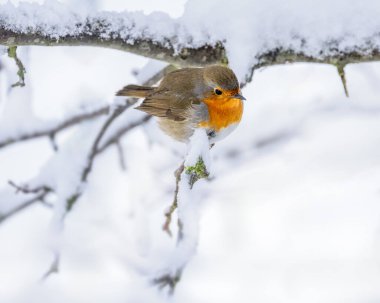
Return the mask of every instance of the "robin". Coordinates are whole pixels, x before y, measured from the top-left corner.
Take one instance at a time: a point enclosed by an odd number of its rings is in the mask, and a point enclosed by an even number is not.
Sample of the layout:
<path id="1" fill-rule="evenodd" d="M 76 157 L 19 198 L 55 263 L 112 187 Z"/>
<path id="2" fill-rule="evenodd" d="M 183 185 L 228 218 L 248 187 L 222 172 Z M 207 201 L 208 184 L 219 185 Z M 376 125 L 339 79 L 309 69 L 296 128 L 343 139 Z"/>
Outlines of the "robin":
<path id="1" fill-rule="evenodd" d="M 162 80 L 158 87 L 154 87 L 133 85 L 129 85 L 117 92 L 116 96 L 127 96 L 145 98 L 140 106 L 135 108 L 158 118 L 160 128 L 167 134 L 178 141 L 187 142 L 193 133 L 195 128 L 204 128 L 208 135 L 211 143 L 219 140 L 225 137 L 236 128 L 241 119 L 243 111 L 243 100 L 246 99 L 242 96 L 237 78 L 232 70 L 226 67 L 214 65 L 201 68 L 185 68 L 173 71 L 167 74 Z"/>

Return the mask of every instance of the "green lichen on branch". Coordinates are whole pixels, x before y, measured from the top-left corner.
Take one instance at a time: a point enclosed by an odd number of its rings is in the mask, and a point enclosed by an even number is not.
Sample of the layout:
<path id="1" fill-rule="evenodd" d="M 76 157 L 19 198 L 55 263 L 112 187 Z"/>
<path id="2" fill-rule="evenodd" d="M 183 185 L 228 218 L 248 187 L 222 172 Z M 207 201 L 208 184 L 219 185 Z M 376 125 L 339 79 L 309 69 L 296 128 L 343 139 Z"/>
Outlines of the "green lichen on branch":
<path id="1" fill-rule="evenodd" d="M 346 97 L 349 97 L 348 89 L 347 87 L 347 83 L 345 73 L 344 67 L 345 69 L 345 64 L 337 64 L 336 67 L 342 83 Z"/>
<path id="2" fill-rule="evenodd" d="M 8 48 L 8 55 L 9 57 L 14 59 L 16 64 L 18 68 L 17 74 L 19 78 L 19 81 L 13 84 L 12 87 L 18 87 L 16 86 L 24 87 L 25 85 L 25 76 L 26 70 L 23 64 L 17 55 L 17 46 L 11 46 L 9 47 Z"/>
<path id="3" fill-rule="evenodd" d="M 200 157 L 199 157 L 195 165 L 191 166 L 187 166 L 185 169 L 185 173 L 190 176 L 190 178 L 189 183 L 191 189 L 195 183 L 199 180 L 205 178 L 207 178 L 209 176 L 209 172 L 208 172 L 205 164 L 202 158 Z"/>
<path id="4" fill-rule="evenodd" d="M 71 211 L 72 208 L 78 199 L 80 195 L 81 194 L 77 193 L 73 195 L 66 200 L 66 210 L 67 212 Z"/>

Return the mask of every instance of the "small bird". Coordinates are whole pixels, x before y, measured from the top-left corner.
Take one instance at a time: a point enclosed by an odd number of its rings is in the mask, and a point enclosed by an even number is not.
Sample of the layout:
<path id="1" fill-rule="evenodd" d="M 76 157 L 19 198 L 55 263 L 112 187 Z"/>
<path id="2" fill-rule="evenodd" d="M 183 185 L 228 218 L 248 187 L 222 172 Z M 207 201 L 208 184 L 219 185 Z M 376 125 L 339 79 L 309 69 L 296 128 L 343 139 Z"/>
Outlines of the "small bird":
<path id="1" fill-rule="evenodd" d="M 243 100 L 246 100 L 241 94 L 239 83 L 236 76 L 232 70 L 223 66 L 213 65 L 201 68 L 185 68 L 173 71 L 167 74 L 162 80 L 158 87 L 154 87 L 133 85 L 129 85 L 117 92 L 116 96 L 127 96 L 145 98 L 141 105 L 135 108 L 158 118 L 158 122 L 161 129 L 167 134 L 176 140 L 183 142 L 187 142 L 196 128 L 205 128 L 211 144 L 222 139 L 232 132 L 237 126 L 241 119 L 243 111 Z"/>

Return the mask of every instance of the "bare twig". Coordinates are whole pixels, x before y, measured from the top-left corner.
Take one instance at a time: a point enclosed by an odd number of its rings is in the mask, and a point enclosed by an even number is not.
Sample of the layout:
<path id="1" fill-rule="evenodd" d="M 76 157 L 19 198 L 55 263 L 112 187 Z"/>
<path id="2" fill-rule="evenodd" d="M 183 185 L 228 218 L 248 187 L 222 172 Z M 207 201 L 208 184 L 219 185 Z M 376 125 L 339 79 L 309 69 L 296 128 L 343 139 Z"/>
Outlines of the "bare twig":
<path id="1" fill-rule="evenodd" d="M 42 191 L 47 192 L 53 191 L 52 190 L 51 188 L 44 185 L 35 187 L 30 189 L 28 185 L 18 185 L 11 181 L 12 180 L 8 181 L 8 184 L 16 189 L 16 193 L 20 193 L 19 192 L 26 194 L 34 193 L 38 193 Z"/>
<path id="2" fill-rule="evenodd" d="M 57 274 L 59 271 L 60 257 L 59 253 L 56 253 L 55 252 L 53 261 L 50 266 L 46 273 L 41 277 L 41 280 L 42 282 L 47 279 L 50 275 L 55 274 Z"/>
<path id="3" fill-rule="evenodd" d="M 180 269 L 179 269 L 173 274 L 165 274 L 157 278 L 153 279 L 152 283 L 155 285 L 157 285 L 159 288 L 160 289 L 167 287 L 169 288 L 169 293 L 171 296 L 174 292 L 176 286 L 180 281 L 182 274 L 183 268 Z"/>
<path id="4" fill-rule="evenodd" d="M 338 64 L 337 66 L 337 70 L 341 80 L 344 90 L 346 97 L 349 97 L 349 95 L 348 91 L 346 78 L 345 71 L 345 65 L 343 64 Z"/>
<path id="5" fill-rule="evenodd" d="M 172 220 L 172 216 L 175 210 L 177 209 L 178 205 L 178 198 L 179 184 L 181 179 L 181 175 L 185 168 L 184 163 L 184 161 L 177 169 L 174 174 L 176 179 L 176 184 L 173 201 L 168 210 L 165 214 L 166 219 L 164 224 L 163 226 L 163 230 L 168 233 L 169 236 L 173 236 L 171 231 L 170 226 Z"/>
<path id="6" fill-rule="evenodd" d="M 12 87 L 16 87 L 18 86 L 22 87 L 25 86 L 25 76 L 26 70 L 23 64 L 17 55 L 17 46 L 9 46 L 8 51 L 8 55 L 9 57 L 14 59 L 18 69 L 17 74 L 19 78 L 19 81 L 13 84 Z"/>
<path id="7" fill-rule="evenodd" d="M 119 161 L 122 172 L 126 170 L 126 164 L 125 160 L 123 147 L 121 142 L 119 141 L 118 141 L 115 143 L 117 151 L 119 156 Z"/>

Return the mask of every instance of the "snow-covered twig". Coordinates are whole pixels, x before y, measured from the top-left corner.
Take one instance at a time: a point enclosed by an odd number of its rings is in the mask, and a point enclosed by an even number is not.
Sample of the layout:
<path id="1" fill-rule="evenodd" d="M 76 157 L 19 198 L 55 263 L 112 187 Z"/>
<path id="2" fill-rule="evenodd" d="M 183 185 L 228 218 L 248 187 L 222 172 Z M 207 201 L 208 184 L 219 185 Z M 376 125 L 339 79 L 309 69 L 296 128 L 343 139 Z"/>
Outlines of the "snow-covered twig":
<path id="1" fill-rule="evenodd" d="M 56 207 L 56 221 L 59 226 L 58 230 L 60 233 L 63 227 L 63 222 L 66 216 L 72 209 L 84 192 L 85 186 L 88 181 L 88 177 L 92 169 L 95 158 L 101 153 L 114 144 L 117 145 L 121 137 L 136 127 L 148 121 L 151 117 L 145 117 L 135 122 L 132 122 L 118 129 L 108 137 L 106 141 L 101 145 L 106 133 L 117 118 L 129 108 L 135 102 L 128 102 L 128 100 L 121 105 L 113 108 L 113 112 L 106 119 L 95 136 L 92 143 L 89 147 L 87 156 L 79 173 L 77 177 L 77 181 L 72 184 L 68 190 L 66 188 L 65 196 L 58 198 L 63 199 L 64 207 L 60 206 Z M 44 276 L 43 279 L 45 279 L 55 272 L 56 274 L 59 270 L 60 254 L 61 256 L 60 249 L 54 248 L 54 258 L 53 262 Z M 158 74 L 162 74 L 161 70 L 151 78 L 144 82 L 145 85 L 149 85 L 154 77 L 155 80 Z"/>
<path id="2" fill-rule="evenodd" d="M 42 137 L 54 137 L 58 133 L 70 127 L 89 120 L 96 118 L 109 112 L 109 106 L 105 106 L 89 112 L 76 114 L 62 121 L 56 122 L 46 123 L 46 125 L 39 126 L 36 130 L 27 130 L 23 133 L 19 134 L 13 136 L 0 138 L 0 148 L 1 148 L 17 143 Z"/>
<path id="3" fill-rule="evenodd" d="M 0 135 L 0 149 L 11 145 L 43 137 L 47 137 L 53 140 L 57 134 L 66 129 L 84 122 L 89 121 L 109 113 L 113 106 L 106 105 L 95 109 L 91 111 L 82 112 L 73 114 L 62 121 L 57 121 L 43 122 L 34 129 L 29 128 L 16 134 L 8 136 L 4 135 Z M 115 134 L 108 138 L 106 142 L 101 145 L 98 152 L 102 152 L 111 144 L 115 143 L 115 141 L 119 139 L 132 128 L 133 128 L 146 122 L 151 118 L 147 116 L 139 122 L 135 122 L 131 124 L 128 124 L 116 131 Z M 163 76 L 174 69 L 173 65 L 168 65 L 145 81 L 143 85 L 153 85 L 159 81 Z M 125 103 L 125 105 L 129 105 L 131 99 L 128 99 Z"/>
<path id="4" fill-rule="evenodd" d="M 5 213 L 0 214 L 0 223 L 7 219 L 37 202 L 43 202 L 43 198 L 45 198 L 48 193 L 55 192 L 55 189 L 52 188 L 45 185 L 41 185 L 34 187 L 30 187 L 27 183 L 24 185 L 18 185 L 12 181 L 8 181 L 9 185 L 10 185 L 16 189 L 16 193 L 31 194 L 36 194 L 36 196 L 18 204 Z M 117 144 L 118 140 L 119 140 L 130 131 L 135 128 L 145 123 L 150 120 L 150 116 L 146 116 L 141 119 L 135 122 L 130 123 L 124 126 L 112 133 L 102 145 L 96 149 L 96 153 L 92 157 L 92 163 L 95 159 L 95 157 L 101 154 L 114 144 Z M 72 196 L 75 198 L 70 200 L 70 205 L 76 201 L 80 196 Z M 86 174 L 86 179 L 89 172 L 89 170 Z"/>
<path id="5" fill-rule="evenodd" d="M 165 214 L 166 219 L 162 229 L 170 235 L 172 235 L 171 231 L 170 226 L 172 220 L 172 216 L 174 212 L 178 206 L 178 200 L 179 186 L 181 179 L 182 174 L 185 170 L 185 174 L 189 176 L 189 185 L 191 190 L 195 184 L 198 180 L 209 177 L 209 173 L 205 164 L 202 157 L 199 157 L 197 161 L 194 165 L 185 167 L 185 162 L 182 163 L 174 173 L 176 180 L 176 184 L 173 201 L 168 210 Z M 182 225 L 179 221 L 180 231 Z"/>
<path id="6" fill-rule="evenodd" d="M 171 262 L 169 270 L 153 279 L 153 283 L 161 288 L 168 287 L 171 294 L 180 280 L 183 271 L 186 265 L 195 253 L 198 240 L 199 208 L 199 193 L 192 188 L 198 180 L 209 177 L 210 158 L 209 154 L 210 146 L 208 137 L 205 131 L 201 129 L 196 129 L 189 143 L 189 151 L 183 164 L 176 170 L 176 187 L 174 201 L 169 211 L 166 215 L 167 219 L 164 226 L 165 230 L 170 233 L 169 227 L 172 214 L 177 207 L 179 228 L 178 235 L 178 243 L 173 256 L 170 261 Z"/>
<path id="7" fill-rule="evenodd" d="M 152 117 L 153 116 L 144 116 L 143 118 L 137 121 L 123 126 L 116 130 L 113 134 L 109 136 L 105 142 L 98 147 L 97 152 L 97 153 L 101 153 L 102 152 L 110 146 L 114 144 L 116 144 L 116 146 L 124 134 L 128 133 L 131 130 L 149 121 Z"/>
<path id="8" fill-rule="evenodd" d="M 17 204 L 13 207 L 12 207 L 3 213 L 0 213 L 0 224 L 2 223 L 6 220 L 10 218 L 21 211 L 33 205 L 38 202 L 42 202 L 42 203 L 46 202 L 44 200 L 46 197 L 51 191 L 51 189 L 45 186 L 43 186 L 36 188 L 31 189 L 31 188 L 20 186 L 10 181 L 9 184 L 14 187 L 16 188 L 16 193 L 20 192 L 24 194 L 35 194 L 35 196 L 18 203 L 14 203 Z"/>

